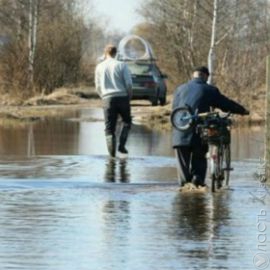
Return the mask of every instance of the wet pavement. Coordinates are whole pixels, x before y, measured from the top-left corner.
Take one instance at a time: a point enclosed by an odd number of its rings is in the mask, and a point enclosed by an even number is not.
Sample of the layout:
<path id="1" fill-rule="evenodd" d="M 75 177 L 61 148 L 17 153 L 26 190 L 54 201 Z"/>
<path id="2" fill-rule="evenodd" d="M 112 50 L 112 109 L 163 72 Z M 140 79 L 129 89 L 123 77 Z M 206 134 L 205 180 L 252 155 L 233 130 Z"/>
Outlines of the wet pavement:
<path id="1" fill-rule="evenodd" d="M 270 236 L 269 209 L 270 196 L 268 187 L 262 186 L 255 174 L 260 172 L 262 165 L 258 160 L 263 154 L 263 130 L 259 128 L 233 130 L 232 152 L 234 169 L 230 188 L 213 194 L 209 192 L 181 193 L 178 190 L 175 162 L 170 145 L 170 134 L 165 132 L 157 132 L 135 125 L 129 143 L 130 157 L 126 160 L 111 160 L 107 157 L 100 110 L 84 110 L 73 115 L 66 119 L 49 119 L 19 128 L 10 127 L 2 128 L 0 132 L 0 216 L 0 269 L 47 269 L 123 270 L 220 269 L 268 269 L 269 240 Z"/>

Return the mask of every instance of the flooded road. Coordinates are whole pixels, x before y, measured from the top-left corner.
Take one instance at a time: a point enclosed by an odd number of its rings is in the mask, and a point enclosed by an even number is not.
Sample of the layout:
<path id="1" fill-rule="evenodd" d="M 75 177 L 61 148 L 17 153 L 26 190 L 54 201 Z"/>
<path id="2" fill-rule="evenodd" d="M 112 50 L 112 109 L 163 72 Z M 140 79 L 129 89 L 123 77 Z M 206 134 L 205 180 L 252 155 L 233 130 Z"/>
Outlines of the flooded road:
<path id="1" fill-rule="evenodd" d="M 230 189 L 213 194 L 209 192 L 201 193 L 178 193 L 174 155 L 170 147 L 171 138 L 169 133 L 153 131 L 138 125 L 134 125 L 129 142 L 130 159 L 113 161 L 107 158 L 102 118 L 99 110 L 84 110 L 64 119 L 45 119 L 41 122 L 25 126 L 0 128 L 0 201 L 0 269 L 67 270 L 115 270 L 228 269 L 268 269 L 268 261 L 264 251 L 258 249 L 258 245 L 264 246 L 268 253 L 270 248 L 270 229 L 263 230 L 267 239 L 261 237 L 259 222 L 270 228 L 268 212 L 270 199 L 269 191 L 260 185 L 259 181 L 255 176 L 260 170 L 259 158 L 263 156 L 263 131 L 259 128 L 234 129 L 232 151 L 234 169 Z"/>

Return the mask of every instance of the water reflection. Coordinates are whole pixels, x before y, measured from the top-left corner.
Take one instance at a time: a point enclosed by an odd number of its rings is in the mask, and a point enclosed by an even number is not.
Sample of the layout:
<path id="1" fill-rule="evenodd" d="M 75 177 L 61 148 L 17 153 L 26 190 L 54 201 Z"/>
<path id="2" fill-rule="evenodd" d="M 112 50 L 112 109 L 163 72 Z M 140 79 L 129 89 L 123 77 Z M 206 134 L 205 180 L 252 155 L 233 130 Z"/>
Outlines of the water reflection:
<path id="1" fill-rule="evenodd" d="M 252 161 L 244 163 L 235 162 L 235 169 L 232 173 L 232 189 L 214 193 L 178 193 L 176 184 L 172 186 L 167 184 L 169 168 L 173 173 L 174 158 L 150 157 L 122 160 L 111 160 L 104 157 L 75 156 L 47 157 L 28 158 L 28 160 L 12 162 L 11 156 L 4 167 L 0 160 L 6 174 L 12 169 L 12 179 L 6 179 L 2 176 L 0 184 L 0 240 L 0 269 L 71 270 L 75 269 L 116 270 L 120 269 L 137 270 L 181 270 L 252 269 L 252 256 L 249 250 L 257 245 L 257 233 L 256 218 L 262 206 L 253 201 L 250 194 L 257 186 L 252 176 L 258 164 Z M 119 184 L 127 181 L 132 183 L 125 185 Z M 159 178 L 153 176 L 155 171 Z M 104 184 L 105 181 L 114 184 Z M 22 175 L 28 180 L 21 179 Z M 90 184 L 98 181 L 96 185 Z"/>
<path id="2" fill-rule="evenodd" d="M 190 259 L 192 259 L 195 269 L 202 267 L 201 269 L 230 269 L 229 262 L 230 253 L 228 249 L 233 241 L 232 236 L 228 230 L 231 217 L 230 216 L 230 196 L 228 192 L 221 192 L 210 197 L 209 194 L 201 193 L 188 193 L 178 194 L 175 199 L 173 204 L 172 219 L 173 229 L 171 232 L 179 242 L 177 246 L 179 254 L 185 254 L 186 263 L 183 259 L 183 265 L 190 265 Z"/>
<path id="3" fill-rule="evenodd" d="M 102 110 L 97 109 L 91 110 L 84 110 L 75 113 L 67 118 L 51 118 L 45 119 L 39 122 L 16 126 L 9 127 L 5 126 L 0 126 L 0 155 L 20 155 L 24 156 L 45 155 L 107 155 L 104 131 L 104 123 L 102 119 Z M 174 156 L 171 146 L 171 132 L 163 132 L 157 131 L 138 125 L 133 125 L 128 144 L 131 156 L 143 156 L 147 155 L 156 156 Z M 258 158 L 263 156 L 264 146 L 264 130 L 260 127 L 242 127 L 240 128 L 233 128 L 232 133 L 232 159 L 235 160 L 250 158 Z M 86 119 L 98 119 L 95 121 L 89 121 Z"/>
<path id="4" fill-rule="evenodd" d="M 123 200 L 113 200 L 113 199 L 104 202 L 102 209 L 103 225 L 103 235 L 105 243 L 109 243 L 106 248 L 109 250 L 105 251 L 104 250 L 104 254 L 110 254 L 111 250 L 116 249 L 120 246 L 122 248 L 127 245 L 128 235 L 130 228 L 130 202 Z M 121 254 L 121 257 L 125 257 L 124 254 Z"/>
<path id="5" fill-rule="evenodd" d="M 108 158 L 108 159 L 106 163 L 106 167 L 105 174 L 104 178 L 105 182 L 116 183 L 116 182 L 123 183 L 129 183 L 130 181 L 130 176 L 129 172 L 127 168 L 127 160 L 123 159 L 118 160 L 116 159 Z"/>
<path id="6" fill-rule="evenodd" d="M 212 216 L 211 220 L 212 224 L 212 233 L 211 237 L 209 241 L 209 255 L 213 258 L 216 265 L 221 265 L 222 262 L 224 267 L 219 269 L 230 269 L 229 266 L 230 265 L 226 266 L 230 257 L 230 251 L 229 251 L 231 243 L 234 239 L 232 237 L 233 234 L 227 229 L 230 228 L 230 223 L 232 218 L 231 211 L 231 207 L 230 203 L 231 199 L 230 192 L 225 190 L 226 191 L 215 194 L 212 198 Z"/>
<path id="7" fill-rule="evenodd" d="M 25 156 L 44 155 L 78 154 L 78 137 L 80 124 L 75 122 L 68 121 L 64 119 L 51 118 L 49 119 L 45 119 L 39 122 L 25 125 L 11 126 L 0 126 L 0 155 L 21 155 Z"/>
<path id="8" fill-rule="evenodd" d="M 255 161 L 234 162 L 235 169 L 232 173 L 232 189 L 214 194 L 208 193 L 178 193 L 175 163 L 170 142 L 171 134 L 155 131 L 139 126 L 134 126 L 130 137 L 129 148 L 131 154 L 128 160 L 108 159 L 102 122 L 78 122 L 65 119 L 46 119 L 38 123 L 16 128 L 0 128 L 0 172 L 1 176 L 0 187 L 0 269 L 69 270 L 77 269 L 114 270 L 122 269 L 135 270 L 154 270 L 252 269 L 252 256 L 249 250 L 257 245 L 257 232 L 256 219 L 261 208 L 250 196 L 259 188 L 252 175 L 259 168 Z M 234 159 L 243 158 L 257 158 L 261 150 L 262 129 L 234 129 L 232 147 Z M 82 115 L 92 115 L 98 120 L 99 110 L 83 111 Z M 80 113 L 73 117 L 81 118 Z"/>
<path id="9" fill-rule="evenodd" d="M 1 214 L 0 231 L 1 244 L 0 245 L 0 261 L 1 269 L 40 269 L 41 264 L 45 267 L 52 262 L 48 258 L 48 253 L 52 252 L 56 250 L 57 242 L 59 242 L 59 235 L 57 235 L 57 231 L 62 226 L 61 221 L 61 216 L 67 215 L 62 207 L 58 207 L 57 203 L 50 200 L 48 194 L 29 191 L 29 192 L 14 194 L 5 194 L 1 193 L 1 201 L 2 203 L 0 209 Z"/>
<path id="10" fill-rule="evenodd" d="M 209 207 L 209 198 L 204 194 L 195 194 L 183 193 L 176 196 L 175 201 L 173 205 L 173 216 L 174 220 L 178 226 L 175 232 L 172 232 L 176 235 L 181 239 L 184 237 L 188 237 L 188 239 L 192 239 L 203 240 L 207 239 L 209 236 L 209 229 L 211 228 L 210 224 L 211 220 L 211 210 Z"/>
<path id="11" fill-rule="evenodd" d="M 130 206 L 128 201 L 122 200 L 117 201 L 113 200 L 109 200 L 104 203 L 102 210 L 103 223 L 102 224 L 102 236 L 101 241 L 106 244 L 102 246 L 101 251 L 104 257 L 104 262 L 95 265 L 101 269 L 129 269 L 126 265 L 129 255 L 129 236 L 131 228 L 130 221 Z"/>
<path id="12" fill-rule="evenodd" d="M 35 141 L 33 128 L 33 124 L 30 124 L 29 127 L 28 132 L 27 151 L 27 157 L 34 156 L 36 151 L 35 150 Z"/>
<path id="13" fill-rule="evenodd" d="M 264 155 L 264 127 L 262 126 L 249 126 L 245 127 L 241 127 L 233 128 L 232 131 L 232 142 L 231 146 L 232 158 L 234 160 L 253 159 L 258 159 L 263 157 Z"/>

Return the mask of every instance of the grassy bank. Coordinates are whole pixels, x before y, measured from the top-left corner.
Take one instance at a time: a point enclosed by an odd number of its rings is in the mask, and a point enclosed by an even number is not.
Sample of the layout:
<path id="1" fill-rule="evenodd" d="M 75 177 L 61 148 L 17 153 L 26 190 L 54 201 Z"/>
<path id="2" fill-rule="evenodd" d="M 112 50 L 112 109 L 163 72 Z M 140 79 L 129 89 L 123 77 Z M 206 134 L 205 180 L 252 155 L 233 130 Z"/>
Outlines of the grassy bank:
<path id="1" fill-rule="evenodd" d="M 52 117 L 64 115 L 70 112 L 83 108 L 92 108 L 101 107 L 101 102 L 93 87 L 82 87 L 78 88 L 62 88 L 55 91 L 49 95 L 41 95 L 25 100 L 8 99 L 7 97 L 2 97 L 2 106 L 0 106 L 0 124 L 8 122 L 16 123 L 37 121 L 45 117 Z M 153 107 L 148 101 L 132 101 L 132 113 L 134 123 L 146 125 L 151 128 L 162 130 L 171 130 L 171 125 L 170 120 L 172 96 L 169 96 L 167 105 Z M 263 124 L 265 120 L 265 113 L 264 98 L 256 99 L 252 104 L 251 115 L 246 117 L 236 116 L 233 117 L 235 125 L 248 125 Z"/>

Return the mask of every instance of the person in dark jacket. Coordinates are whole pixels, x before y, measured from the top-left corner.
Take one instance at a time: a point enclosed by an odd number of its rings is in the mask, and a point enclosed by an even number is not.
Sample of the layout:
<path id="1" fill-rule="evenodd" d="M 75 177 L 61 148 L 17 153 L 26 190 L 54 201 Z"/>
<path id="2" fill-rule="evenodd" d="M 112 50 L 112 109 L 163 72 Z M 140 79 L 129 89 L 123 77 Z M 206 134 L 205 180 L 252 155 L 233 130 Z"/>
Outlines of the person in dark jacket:
<path id="1" fill-rule="evenodd" d="M 229 112 L 242 115 L 250 114 L 244 107 L 232 100 L 221 94 L 218 88 L 208 84 L 207 83 L 209 72 L 207 67 L 202 66 L 194 69 L 192 80 L 178 87 L 175 92 L 173 102 L 173 110 L 179 107 L 184 107 L 189 106 L 192 111 L 200 113 L 209 112 L 213 108 L 218 108 L 225 112 Z M 174 128 L 173 131 L 173 147 L 175 150 L 178 163 L 178 177 L 182 186 L 187 183 L 191 182 L 197 186 L 204 186 L 207 168 L 207 162 L 206 155 L 208 151 L 208 145 L 204 144 L 201 139 L 195 128 L 187 131 L 179 131 Z"/>

